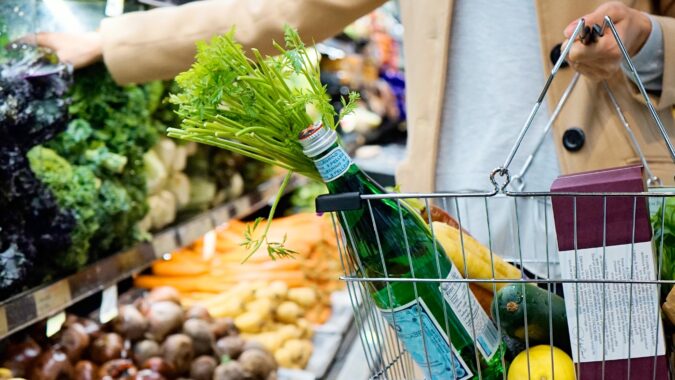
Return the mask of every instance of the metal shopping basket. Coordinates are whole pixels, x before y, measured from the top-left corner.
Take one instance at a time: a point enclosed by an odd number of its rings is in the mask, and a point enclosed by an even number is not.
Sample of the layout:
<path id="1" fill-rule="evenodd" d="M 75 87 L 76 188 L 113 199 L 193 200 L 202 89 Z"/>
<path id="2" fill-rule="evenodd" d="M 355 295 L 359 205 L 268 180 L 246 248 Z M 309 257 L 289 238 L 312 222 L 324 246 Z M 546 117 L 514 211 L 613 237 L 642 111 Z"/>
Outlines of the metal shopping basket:
<path id="1" fill-rule="evenodd" d="M 345 274 L 342 279 L 346 281 L 354 312 L 356 325 L 372 379 L 420 379 L 425 377 L 381 314 L 371 297 L 369 283 L 394 283 L 407 281 L 416 284 L 432 282 L 440 286 L 445 283 L 463 283 L 468 295 L 471 284 L 489 284 L 495 292 L 501 283 L 531 284 L 549 291 L 548 329 L 546 333 L 552 346 L 555 334 L 567 334 L 567 331 L 554 331 L 550 297 L 557 293 L 576 301 L 572 308 L 566 304 L 568 321 L 576 318 L 576 334 L 570 330 L 572 350 L 581 355 L 581 346 L 588 338 L 585 333 L 603 344 L 595 364 L 598 374 L 588 378 L 613 378 L 618 376 L 611 369 L 614 362 L 611 351 L 617 343 L 605 326 L 621 320 L 608 314 L 612 309 L 612 302 L 625 302 L 609 297 L 620 295 L 627 298 L 627 315 L 622 323 L 627 324 L 627 369 L 620 376 L 631 379 L 663 378 L 664 355 L 671 339 L 660 339 L 662 324 L 660 292 L 663 288 L 670 287 L 675 281 L 661 278 L 664 255 L 664 235 L 653 243 L 654 255 L 658 258 L 654 276 L 645 275 L 636 265 L 636 216 L 649 200 L 659 209 L 661 224 L 665 219 L 667 200 L 675 196 L 675 192 L 646 192 L 642 190 L 631 192 L 528 192 L 524 191 L 522 178 L 530 164 L 538 147 L 529 156 L 522 170 L 511 178 L 509 167 L 525 135 L 528 131 L 553 79 L 569 53 L 571 43 L 562 52 L 504 164 L 489 174 L 495 190 L 491 192 L 369 195 L 357 194 L 321 197 L 317 199 L 317 211 L 331 211 Z M 421 278 L 405 279 L 387 276 L 379 277 L 368 276 L 358 260 L 349 254 L 345 236 L 351 232 L 342 230 L 338 221 L 346 210 L 361 209 L 370 217 L 377 229 L 371 205 L 384 199 L 392 200 L 400 204 L 411 199 L 421 200 L 427 210 L 434 204 L 455 217 L 459 225 L 462 260 L 467 263 L 465 240 L 469 234 L 489 249 L 492 269 L 492 278 L 471 278 L 465 268 L 459 268 L 464 278 Z M 602 243 L 599 248 L 602 252 L 602 276 L 589 277 L 579 276 L 581 249 L 577 249 L 578 235 L 584 211 L 581 207 L 590 199 L 602 204 Z M 613 249 L 609 241 L 607 217 L 614 212 L 613 207 L 618 201 L 632 205 L 633 220 L 627 228 L 632 229 L 629 270 L 620 278 L 606 276 L 608 252 Z M 566 199 L 566 212 L 572 214 L 573 232 L 572 265 L 560 262 L 551 205 L 556 199 Z M 674 161 L 675 151 L 620 38 L 610 18 L 606 17 L 603 26 L 590 30 L 601 36 L 607 26 L 614 37 Z M 643 164 L 650 187 L 658 187 L 661 181 L 651 171 L 609 87 L 605 84 L 606 91 Z M 500 255 L 523 270 L 524 277 L 516 281 L 495 278 L 494 255 Z M 584 318 L 588 302 L 596 302 L 599 331 L 580 332 L 580 318 Z M 654 354 L 638 357 L 633 335 L 642 328 L 654 335 L 648 348 Z M 579 78 L 576 74 L 561 98 L 540 138 L 540 145 Z M 589 30 L 581 18 L 571 37 L 572 42 L 578 38 L 587 39 Z M 523 347 L 528 353 L 530 348 L 526 303 Z M 411 248 L 406 240 L 399 244 L 412 261 Z M 575 360 L 577 378 L 583 378 L 583 365 Z M 641 320 L 634 320 L 634 308 L 643 310 Z M 500 338 L 505 336 L 499 321 L 495 321 Z M 536 364 L 527 358 L 527 371 Z M 379 253 L 383 263 L 385 254 L 380 247 Z M 501 358 L 505 367 L 510 358 Z M 479 370 L 476 378 L 483 378 Z M 551 364 L 556 367 L 551 353 Z M 431 225 L 431 212 L 427 219 Z M 473 335 L 475 348 L 478 343 Z M 561 270 L 563 264 L 569 268 Z"/>

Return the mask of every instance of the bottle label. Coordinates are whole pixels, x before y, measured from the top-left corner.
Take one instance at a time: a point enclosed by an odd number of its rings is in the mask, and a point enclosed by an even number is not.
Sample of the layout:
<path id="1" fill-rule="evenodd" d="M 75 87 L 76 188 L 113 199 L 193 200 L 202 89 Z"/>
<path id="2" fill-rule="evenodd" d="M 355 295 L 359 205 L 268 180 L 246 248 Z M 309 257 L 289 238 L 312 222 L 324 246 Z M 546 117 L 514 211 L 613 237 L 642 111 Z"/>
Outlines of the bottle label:
<path id="1" fill-rule="evenodd" d="M 441 283 L 440 290 L 444 298 L 466 331 L 473 339 L 479 351 L 485 359 L 489 361 L 497 351 L 500 344 L 499 334 L 495 326 L 480 305 L 470 289 L 468 283 L 456 282 L 451 283 Z M 447 279 L 461 279 L 463 278 L 453 264 Z"/>
<path id="2" fill-rule="evenodd" d="M 324 156 L 314 161 L 317 169 L 325 182 L 329 182 L 343 175 L 349 168 L 352 162 L 350 156 L 340 147 L 336 147 Z"/>
<path id="3" fill-rule="evenodd" d="M 422 299 L 418 299 L 397 308 L 389 310 L 380 310 L 381 314 L 391 327 L 397 332 L 397 336 L 418 365 L 424 371 L 426 380 L 443 380 L 452 379 L 461 380 L 470 379 L 473 375 L 470 369 L 455 349 L 449 343 L 448 337 L 435 319 Z"/>

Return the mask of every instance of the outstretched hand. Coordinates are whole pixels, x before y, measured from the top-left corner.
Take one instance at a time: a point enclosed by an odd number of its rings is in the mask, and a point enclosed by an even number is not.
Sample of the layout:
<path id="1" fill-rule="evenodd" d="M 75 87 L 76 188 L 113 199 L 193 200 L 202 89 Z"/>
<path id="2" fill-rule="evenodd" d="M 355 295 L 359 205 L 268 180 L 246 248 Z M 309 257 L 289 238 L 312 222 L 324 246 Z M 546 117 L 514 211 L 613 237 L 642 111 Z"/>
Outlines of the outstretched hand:
<path id="1" fill-rule="evenodd" d="M 582 44 L 579 40 L 574 41 L 569 53 L 567 60 L 575 70 L 588 77 L 595 80 L 606 80 L 618 71 L 623 58 L 620 50 L 611 32 L 606 28 L 605 34 L 594 43 L 587 45 Z M 620 2 L 609 2 L 603 4 L 591 13 L 582 16 L 587 27 L 596 24 L 603 25 L 605 15 L 611 18 L 628 52 L 632 56 L 638 53 L 650 35 L 652 27 L 650 18 L 644 13 L 629 7 Z M 564 29 L 564 36 L 569 39 L 579 20 L 575 20 Z"/>
<path id="2" fill-rule="evenodd" d="M 48 48 L 54 51 L 61 61 L 72 64 L 74 68 L 79 68 L 87 66 L 99 61 L 102 59 L 102 41 L 100 33 L 96 32 L 87 32 L 83 33 L 38 33 L 36 36 L 36 45 Z"/>

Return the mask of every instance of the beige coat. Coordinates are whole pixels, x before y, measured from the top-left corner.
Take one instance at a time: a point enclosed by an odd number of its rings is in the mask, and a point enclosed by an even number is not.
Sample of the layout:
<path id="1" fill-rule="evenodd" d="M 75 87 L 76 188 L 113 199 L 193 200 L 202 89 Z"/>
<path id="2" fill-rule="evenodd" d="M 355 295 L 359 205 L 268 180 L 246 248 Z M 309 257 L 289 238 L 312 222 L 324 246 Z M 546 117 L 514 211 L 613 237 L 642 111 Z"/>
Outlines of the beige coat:
<path id="1" fill-rule="evenodd" d="M 194 42 L 228 31 L 235 24 L 237 28 L 237 38 L 246 47 L 256 47 L 271 54 L 271 39 L 282 40 L 283 24 L 296 26 L 304 39 L 319 41 L 340 31 L 344 26 L 380 5 L 384 0 L 212 0 L 150 12 L 126 15 L 104 21 L 101 26 L 104 44 L 104 61 L 118 83 L 138 82 L 170 78 L 189 67 L 195 53 Z M 453 0 L 401 0 L 404 40 L 409 132 L 407 158 L 398 169 L 397 178 L 404 191 L 435 191 L 435 172 L 447 63 L 447 54 L 451 28 Z M 554 126 L 553 131 L 562 172 L 566 173 L 624 165 L 639 161 L 605 93 L 599 85 L 582 77 Z M 645 107 L 640 101 L 636 87 L 621 73 L 617 73 L 610 83 L 654 172 L 667 184 L 674 185 L 675 167 L 662 140 Z M 594 10 L 603 0 L 536 0 L 543 62 L 547 77 L 552 67 L 549 57 L 550 48 L 562 41 L 562 31 L 570 21 Z M 657 17 L 664 34 L 665 60 L 662 94 L 652 98 L 671 137 L 675 142 L 675 129 L 671 112 L 675 99 L 675 18 Z M 571 153 L 562 147 L 562 135 L 570 126 L 584 129 L 587 140 L 581 150 Z M 572 69 L 562 69 L 549 91 L 548 101 L 551 110 L 572 77 Z M 650 0 L 624 0 L 627 4 L 641 10 L 659 14 L 661 10 L 652 12 Z M 495 157 L 495 166 L 501 165 L 505 157 Z M 523 123 L 527 115 L 512 115 Z M 664 7 L 671 13 L 675 13 L 675 6 Z M 468 149 L 458 142 L 457 149 Z"/>

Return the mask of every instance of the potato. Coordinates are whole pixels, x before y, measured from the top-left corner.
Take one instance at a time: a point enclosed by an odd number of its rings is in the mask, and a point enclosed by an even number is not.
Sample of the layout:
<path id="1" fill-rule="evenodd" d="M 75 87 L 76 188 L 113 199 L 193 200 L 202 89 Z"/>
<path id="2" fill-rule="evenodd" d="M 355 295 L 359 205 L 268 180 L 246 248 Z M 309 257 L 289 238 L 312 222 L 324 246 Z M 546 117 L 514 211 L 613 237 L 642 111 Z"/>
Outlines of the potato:
<path id="1" fill-rule="evenodd" d="M 80 323 L 72 323 L 69 327 L 62 331 L 59 341 L 64 351 L 72 363 L 76 363 L 90 344 L 90 338 L 85 329 Z"/>
<path id="2" fill-rule="evenodd" d="M 77 380 L 94 380 L 98 378 L 98 369 L 96 365 L 90 361 L 83 360 L 76 363 L 74 370 L 74 378 Z"/>
<path id="3" fill-rule="evenodd" d="M 255 341 L 260 343 L 267 351 L 273 352 L 280 348 L 283 344 L 284 340 L 283 336 L 275 332 L 267 332 L 256 335 L 253 335 L 248 338 Z"/>
<path id="4" fill-rule="evenodd" d="M 303 309 L 296 303 L 291 301 L 285 301 L 278 306 L 276 310 L 276 319 L 282 322 L 287 323 L 293 323 L 299 319 L 304 313 Z"/>
<path id="5" fill-rule="evenodd" d="M 118 317 L 113 321 L 114 331 L 127 339 L 134 341 L 142 338 L 148 329 L 149 327 L 149 322 L 141 313 L 137 308 L 132 305 L 125 305 L 120 308 Z"/>
<path id="6" fill-rule="evenodd" d="M 215 318 L 221 318 L 228 317 L 233 318 L 243 313 L 244 309 L 244 303 L 241 299 L 237 298 L 231 298 L 223 302 L 216 305 L 213 305 L 208 308 L 209 313 Z"/>
<path id="7" fill-rule="evenodd" d="M 291 368 L 291 369 L 295 368 L 300 369 L 299 364 L 295 363 L 291 351 L 282 348 L 275 351 L 274 354 L 275 359 L 280 367 L 287 368 Z"/>
<path id="8" fill-rule="evenodd" d="M 294 363 L 298 364 L 302 369 L 306 366 L 311 356 L 313 349 L 311 342 L 307 340 L 295 339 L 291 339 L 284 344 L 283 349 L 284 350 L 288 351 Z"/>
<path id="9" fill-rule="evenodd" d="M 167 361 L 163 358 L 159 357 L 153 357 L 146 360 L 142 365 L 142 369 L 150 370 L 166 378 L 173 379 L 176 375 L 176 371 L 173 365 Z"/>
<path id="10" fill-rule="evenodd" d="M 160 342 L 169 334 L 180 329 L 183 323 L 183 310 L 179 305 L 171 301 L 159 301 L 151 304 L 148 311 L 147 318 L 149 322 L 149 333 L 155 341 Z"/>
<path id="11" fill-rule="evenodd" d="M 238 335 L 238 331 L 236 327 L 232 318 L 226 317 L 222 317 L 224 318 L 219 318 L 215 319 L 211 325 L 211 329 L 213 333 L 215 338 L 218 339 L 227 336 L 231 336 Z"/>
<path id="12" fill-rule="evenodd" d="M 273 301 L 268 298 L 261 298 L 248 302 L 245 306 L 245 311 L 255 312 L 267 316 L 271 315 L 274 306 Z"/>
<path id="13" fill-rule="evenodd" d="M 272 281 L 268 286 L 270 290 L 271 290 L 281 298 L 286 298 L 286 294 L 288 293 L 288 286 L 285 282 L 281 281 Z"/>
<path id="14" fill-rule="evenodd" d="M 251 349 L 243 352 L 238 360 L 243 370 L 253 375 L 257 379 L 266 379 L 268 375 L 276 370 L 278 366 L 273 356 L 267 352 L 255 349 Z"/>
<path id="15" fill-rule="evenodd" d="M 136 343 L 133 347 L 133 358 L 135 362 L 139 366 L 146 362 L 149 358 L 159 356 L 160 354 L 160 347 L 158 343 L 152 340 L 143 340 Z"/>
<path id="16" fill-rule="evenodd" d="M 310 307 L 316 304 L 318 300 L 318 295 L 316 291 L 312 288 L 308 287 L 301 287 L 297 288 L 293 288 L 288 290 L 287 299 L 296 303 L 304 308 Z"/>
<path id="17" fill-rule="evenodd" d="M 151 290 L 146 297 L 146 300 L 151 303 L 163 301 L 170 301 L 175 303 L 179 306 L 181 303 L 180 298 L 180 294 L 175 288 L 168 286 L 161 286 Z"/>
<path id="18" fill-rule="evenodd" d="M 215 351 L 218 357 L 226 355 L 232 359 L 237 359 L 244 349 L 245 341 L 237 336 L 230 336 L 219 339 L 216 343 Z"/>
<path id="19" fill-rule="evenodd" d="M 282 337 L 284 341 L 291 339 L 297 339 L 303 337 L 304 330 L 295 325 L 289 324 L 280 326 L 277 330 L 277 333 Z"/>
<path id="20" fill-rule="evenodd" d="M 193 380 L 212 380 L 217 364 L 215 358 L 208 356 L 200 356 L 193 361 L 191 365 L 190 372 L 190 378 Z"/>
<path id="21" fill-rule="evenodd" d="M 244 370 L 239 362 L 235 361 L 231 361 L 220 365 L 216 368 L 213 376 L 213 380 L 247 380 L 251 378 L 248 375 Z"/>
<path id="22" fill-rule="evenodd" d="M 122 358 L 122 353 L 124 349 L 124 341 L 122 337 L 115 333 L 109 333 L 101 336 L 93 342 L 90 348 L 90 357 L 95 363 L 101 365 L 112 360 Z"/>
<path id="23" fill-rule="evenodd" d="M 256 333 L 260 332 L 263 325 L 265 324 L 266 320 L 265 316 L 259 313 L 253 312 L 245 312 L 234 319 L 235 326 L 242 332 L 247 333 Z"/>
<path id="24" fill-rule="evenodd" d="M 314 330 L 311 323 L 305 319 L 303 318 L 299 318 L 296 322 L 296 326 L 302 331 L 302 335 L 298 338 L 306 339 L 310 339 L 312 338 L 314 334 Z"/>
<path id="25" fill-rule="evenodd" d="M 191 338 L 184 334 L 176 334 L 168 336 L 162 346 L 162 357 L 174 367 L 178 373 L 184 373 L 189 371 L 191 362 L 194 356 L 193 345 Z"/>
<path id="26" fill-rule="evenodd" d="M 183 333 L 190 337 L 192 341 L 195 356 L 207 355 L 211 353 L 215 338 L 208 322 L 200 319 L 188 319 L 183 325 Z"/>
<path id="27" fill-rule="evenodd" d="M 116 359 L 107 362 L 100 367 L 98 371 L 98 377 L 101 379 L 124 379 L 131 378 L 135 376 L 137 372 L 137 368 L 134 366 L 132 361 L 127 359 Z"/>
<path id="28" fill-rule="evenodd" d="M 197 304 L 190 307 L 185 314 L 185 319 L 200 319 L 210 323 L 214 321 L 213 317 L 210 314 L 207 308 L 201 305 Z"/>

